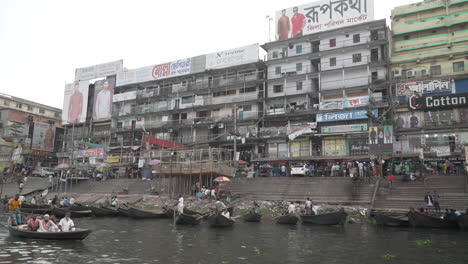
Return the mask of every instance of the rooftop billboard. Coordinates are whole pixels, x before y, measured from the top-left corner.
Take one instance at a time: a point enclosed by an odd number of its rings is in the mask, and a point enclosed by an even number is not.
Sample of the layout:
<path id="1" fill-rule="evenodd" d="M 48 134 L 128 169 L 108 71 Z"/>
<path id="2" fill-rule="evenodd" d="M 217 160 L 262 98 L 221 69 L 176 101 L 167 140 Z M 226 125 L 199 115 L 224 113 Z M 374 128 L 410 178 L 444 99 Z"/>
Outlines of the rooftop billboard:
<path id="1" fill-rule="evenodd" d="M 65 85 L 64 101 L 62 113 L 62 124 L 71 124 L 82 123 L 86 121 L 87 106 L 88 100 L 88 95 L 89 81 L 81 81 Z"/>

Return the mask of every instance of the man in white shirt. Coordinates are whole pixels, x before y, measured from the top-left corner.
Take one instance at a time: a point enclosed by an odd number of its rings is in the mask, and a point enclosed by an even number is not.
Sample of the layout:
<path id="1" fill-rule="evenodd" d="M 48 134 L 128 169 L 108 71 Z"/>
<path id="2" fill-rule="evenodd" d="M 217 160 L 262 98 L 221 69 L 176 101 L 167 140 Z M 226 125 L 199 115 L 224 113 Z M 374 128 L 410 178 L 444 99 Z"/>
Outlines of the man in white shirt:
<path id="1" fill-rule="evenodd" d="M 72 196 L 69 201 L 69 205 L 71 206 L 75 204 L 75 200 Z"/>
<path id="2" fill-rule="evenodd" d="M 37 203 L 36 196 L 33 196 L 31 199 L 30 203 L 33 205 L 36 205 Z"/>
<path id="3" fill-rule="evenodd" d="M 306 214 L 310 214 L 312 207 L 312 203 L 310 199 L 311 198 L 307 198 L 306 202 L 305 203 L 305 208 Z"/>
<path id="4" fill-rule="evenodd" d="M 215 203 L 215 205 L 216 211 L 221 212 L 226 209 L 226 205 L 221 201 L 220 201 L 218 197 L 217 200 Z"/>
<path id="5" fill-rule="evenodd" d="M 67 232 L 74 231 L 75 229 L 73 220 L 70 219 L 70 214 L 68 211 L 65 215 L 65 217 L 60 220 L 59 224 L 58 224 L 61 231 L 63 232 Z"/>
<path id="6" fill-rule="evenodd" d="M 102 85 L 102 89 L 97 93 L 95 101 L 94 112 L 94 118 L 99 119 L 110 117 L 111 113 L 111 109 L 112 103 L 113 92 L 109 86 L 109 84 L 108 80 L 104 80 Z"/>
<path id="7" fill-rule="evenodd" d="M 358 165 L 359 173 L 359 177 L 363 177 L 364 171 L 363 169 L 364 165 L 363 163 L 359 162 Z"/>
<path id="8" fill-rule="evenodd" d="M 184 199 L 182 195 L 180 193 L 178 196 L 178 202 L 176 203 L 177 209 L 178 214 L 183 214 L 184 204 Z"/>
<path id="9" fill-rule="evenodd" d="M 44 219 L 40 221 L 38 230 L 36 231 L 39 232 L 56 232 L 58 228 L 56 224 L 51 220 L 50 221 L 50 216 L 47 214 L 45 214 L 43 218 Z"/>
<path id="10" fill-rule="evenodd" d="M 294 214 L 295 212 L 296 207 L 295 206 L 293 202 L 292 201 L 288 207 L 288 214 Z"/>

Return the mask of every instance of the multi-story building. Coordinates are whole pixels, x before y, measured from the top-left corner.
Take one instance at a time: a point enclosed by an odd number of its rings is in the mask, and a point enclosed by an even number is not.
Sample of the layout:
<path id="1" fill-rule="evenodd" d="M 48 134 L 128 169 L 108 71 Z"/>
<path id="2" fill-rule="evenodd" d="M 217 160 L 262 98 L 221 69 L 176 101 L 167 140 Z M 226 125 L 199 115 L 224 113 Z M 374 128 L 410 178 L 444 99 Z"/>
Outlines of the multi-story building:
<path id="1" fill-rule="evenodd" d="M 147 160 L 153 159 L 162 160 L 157 149 L 183 146 L 187 148 L 217 148 L 232 149 L 239 153 L 239 158 L 248 161 L 256 150 L 256 138 L 258 134 L 258 124 L 263 115 L 263 109 L 265 70 L 263 62 L 259 60 L 259 48 L 257 44 L 235 49 L 127 71 L 118 77 L 113 106 L 111 151 L 115 161 L 126 166 L 137 166 L 138 156 Z"/>
<path id="2" fill-rule="evenodd" d="M 56 164 L 57 160 L 53 154 L 58 146 L 61 146 L 62 143 L 57 135 L 61 134 L 61 125 L 60 123 L 61 113 L 60 109 L 5 94 L 0 94 L 0 170 L 10 165 L 11 156 L 13 148 L 22 147 L 21 156 L 15 161 L 31 167 L 40 166 L 49 166 Z"/>
<path id="3" fill-rule="evenodd" d="M 377 118 L 384 113 L 387 106 L 382 99 L 387 96 L 388 31 L 384 19 L 359 24 L 264 44 L 263 48 L 268 52 L 268 60 L 266 64 L 268 68 L 265 108 L 264 125 L 260 130 L 260 135 L 264 140 L 265 152 L 257 158 L 264 161 L 309 160 L 336 160 L 368 158 L 367 138 L 368 138 L 369 115 L 373 115 Z"/>
<path id="4" fill-rule="evenodd" d="M 468 1 L 450 0 L 432 0 L 398 7 L 392 10 L 392 40 L 391 69 L 392 83 L 391 88 L 395 103 L 394 119 L 396 123 L 396 140 L 394 152 L 396 156 L 409 157 L 423 156 L 428 160 L 439 161 L 450 159 L 461 165 L 462 157 L 462 149 L 468 140 L 468 105 L 465 100 L 468 93 L 468 70 L 465 66 L 468 60 Z"/>

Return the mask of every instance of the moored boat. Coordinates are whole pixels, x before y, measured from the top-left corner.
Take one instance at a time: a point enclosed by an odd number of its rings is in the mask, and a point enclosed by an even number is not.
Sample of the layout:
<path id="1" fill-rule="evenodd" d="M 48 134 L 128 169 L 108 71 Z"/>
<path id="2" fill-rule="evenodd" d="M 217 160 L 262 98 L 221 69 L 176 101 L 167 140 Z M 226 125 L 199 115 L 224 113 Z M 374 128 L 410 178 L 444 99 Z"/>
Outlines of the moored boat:
<path id="1" fill-rule="evenodd" d="M 72 211 L 67 209 L 69 208 L 61 208 L 55 207 L 50 210 L 50 212 L 51 214 L 56 216 L 57 217 L 64 217 L 67 212 L 69 212 L 70 213 L 72 218 L 84 217 L 88 217 L 92 215 L 92 211 L 91 210 L 81 211 Z"/>
<path id="2" fill-rule="evenodd" d="M 277 224 L 281 224 L 296 225 L 299 219 L 296 215 L 288 214 L 280 216 L 279 216 L 275 218 Z"/>
<path id="3" fill-rule="evenodd" d="M 409 222 L 412 227 L 416 227 L 437 228 L 454 228 L 458 227 L 457 220 L 453 218 L 447 219 L 443 219 L 427 215 L 411 210 L 408 214 L 408 216 Z"/>
<path id="4" fill-rule="evenodd" d="M 8 228 L 10 235 L 18 237 L 34 239 L 62 240 L 82 240 L 88 236 L 92 231 L 88 229 L 84 229 L 76 228 L 75 231 L 65 232 L 44 232 L 30 231 L 24 228 L 28 228 L 26 225 L 18 226 L 14 226 L 8 225 Z"/>
<path id="5" fill-rule="evenodd" d="M 25 203 L 22 203 L 21 207 L 23 208 L 36 209 L 48 209 L 51 207 L 47 205 L 35 205 L 27 203 L 23 202 Z"/>
<path id="6" fill-rule="evenodd" d="M 166 212 L 165 211 L 153 210 L 142 210 L 131 207 L 129 207 L 127 211 L 128 216 L 132 218 L 139 219 L 158 218 L 169 218 L 166 216 L 168 216 Z"/>
<path id="7" fill-rule="evenodd" d="M 175 223 L 179 225 L 199 225 L 203 217 L 199 215 L 190 215 L 183 213 L 185 214 L 180 214 L 176 216 L 176 220 Z"/>
<path id="8" fill-rule="evenodd" d="M 321 225 L 342 225 L 346 222 L 347 214 L 344 210 L 341 210 L 337 212 L 323 214 L 313 215 L 301 215 L 301 219 L 303 223 Z"/>
<path id="9" fill-rule="evenodd" d="M 374 213 L 373 217 L 378 225 L 381 225 L 391 227 L 409 227 L 410 225 L 408 218 L 406 215 L 400 215 L 385 213 Z"/>
<path id="10" fill-rule="evenodd" d="M 119 214 L 120 213 L 116 210 L 108 208 L 100 207 L 92 207 L 94 206 L 89 207 L 92 212 L 92 214 L 98 217 L 114 216 L 118 216 Z"/>
<path id="11" fill-rule="evenodd" d="M 128 211 L 128 208 L 120 207 L 118 209 L 117 207 L 117 211 L 119 215 L 119 216 L 128 217 L 130 217 L 130 215 Z"/>
<path id="12" fill-rule="evenodd" d="M 468 230 L 468 214 L 464 214 L 462 215 L 457 217 L 457 222 L 459 227 L 464 230 Z"/>
<path id="13" fill-rule="evenodd" d="M 74 204 L 68 208 L 68 210 L 73 211 L 84 211 L 91 210 L 89 206 L 85 205 L 77 204 L 76 203 Z"/>
<path id="14" fill-rule="evenodd" d="M 210 227 L 228 227 L 233 226 L 234 222 L 236 221 L 232 220 L 234 219 L 228 218 L 220 214 L 213 214 L 208 217 L 208 222 L 209 220 Z"/>
<path id="15" fill-rule="evenodd" d="M 260 222 L 261 220 L 262 215 L 253 210 L 251 210 L 246 214 L 242 216 L 243 220 L 246 222 Z"/>

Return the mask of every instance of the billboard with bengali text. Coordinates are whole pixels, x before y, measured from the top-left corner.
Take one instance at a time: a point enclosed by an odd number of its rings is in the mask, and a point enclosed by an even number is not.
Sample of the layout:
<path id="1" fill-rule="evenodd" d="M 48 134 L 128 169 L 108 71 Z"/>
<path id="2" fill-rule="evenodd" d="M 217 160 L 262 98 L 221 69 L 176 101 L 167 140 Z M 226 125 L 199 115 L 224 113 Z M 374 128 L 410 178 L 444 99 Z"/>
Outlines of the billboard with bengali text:
<path id="1" fill-rule="evenodd" d="M 322 0 L 306 4 L 292 7 L 277 11 L 275 19 L 276 29 L 276 39 L 281 40 L 338 28 L 368 22 L 374 19 L 374 0 L 336 0 L 334 1 Z"/>
<path id="2" fill-rule="evenodd" d="M 32 149 L 46 151 L 53 152 L 54 148 L 55 136 L 55 130 L 56 130 L 55 126 L 47 123 L 43 123 L 35 122 L 34 123 L 32 142 Z"/>
<path id="3" fill-rule="evenodd" d="M 104 80 L 97 81 L 95 84 L 94 96 L 93 113 L 93 120 L 97 121 L 98 120 L 107 120 L 111 119 L 112 113 L 112 107 L 113 97 L 115 85 L 115 77 L 111 77 Z"/>
<path id="4" fill-rule="evenodd" d="M 259 44 L 254 44 L 252 45 L 246 46 L 232 49 L 218 52 L 212 53 L 206 55 L 206 69 L 216 69 L 228 67 L 245 64 L 257 62 L 259 59 Z"/>
<path id="5" fill-rule="evenodd" d="M 118 72 L 123 70 L 123 60 L 119 60 L 117 61 L 116 61 L 100 64 L 87 67 L 79 68 L 75 70 L 75 81 L 79 81 L 95 79 L 97 78 L 110 76 L 117 75 Z"/>
<path id="6" fill-rule="evenodd" d="M 89 81 L 81 81 L 65 85 L 64 100 L 63 104 L 62 117 L 62 124 L 84 123 L 86 121 L 86 117 L 88 100 Z"/>

